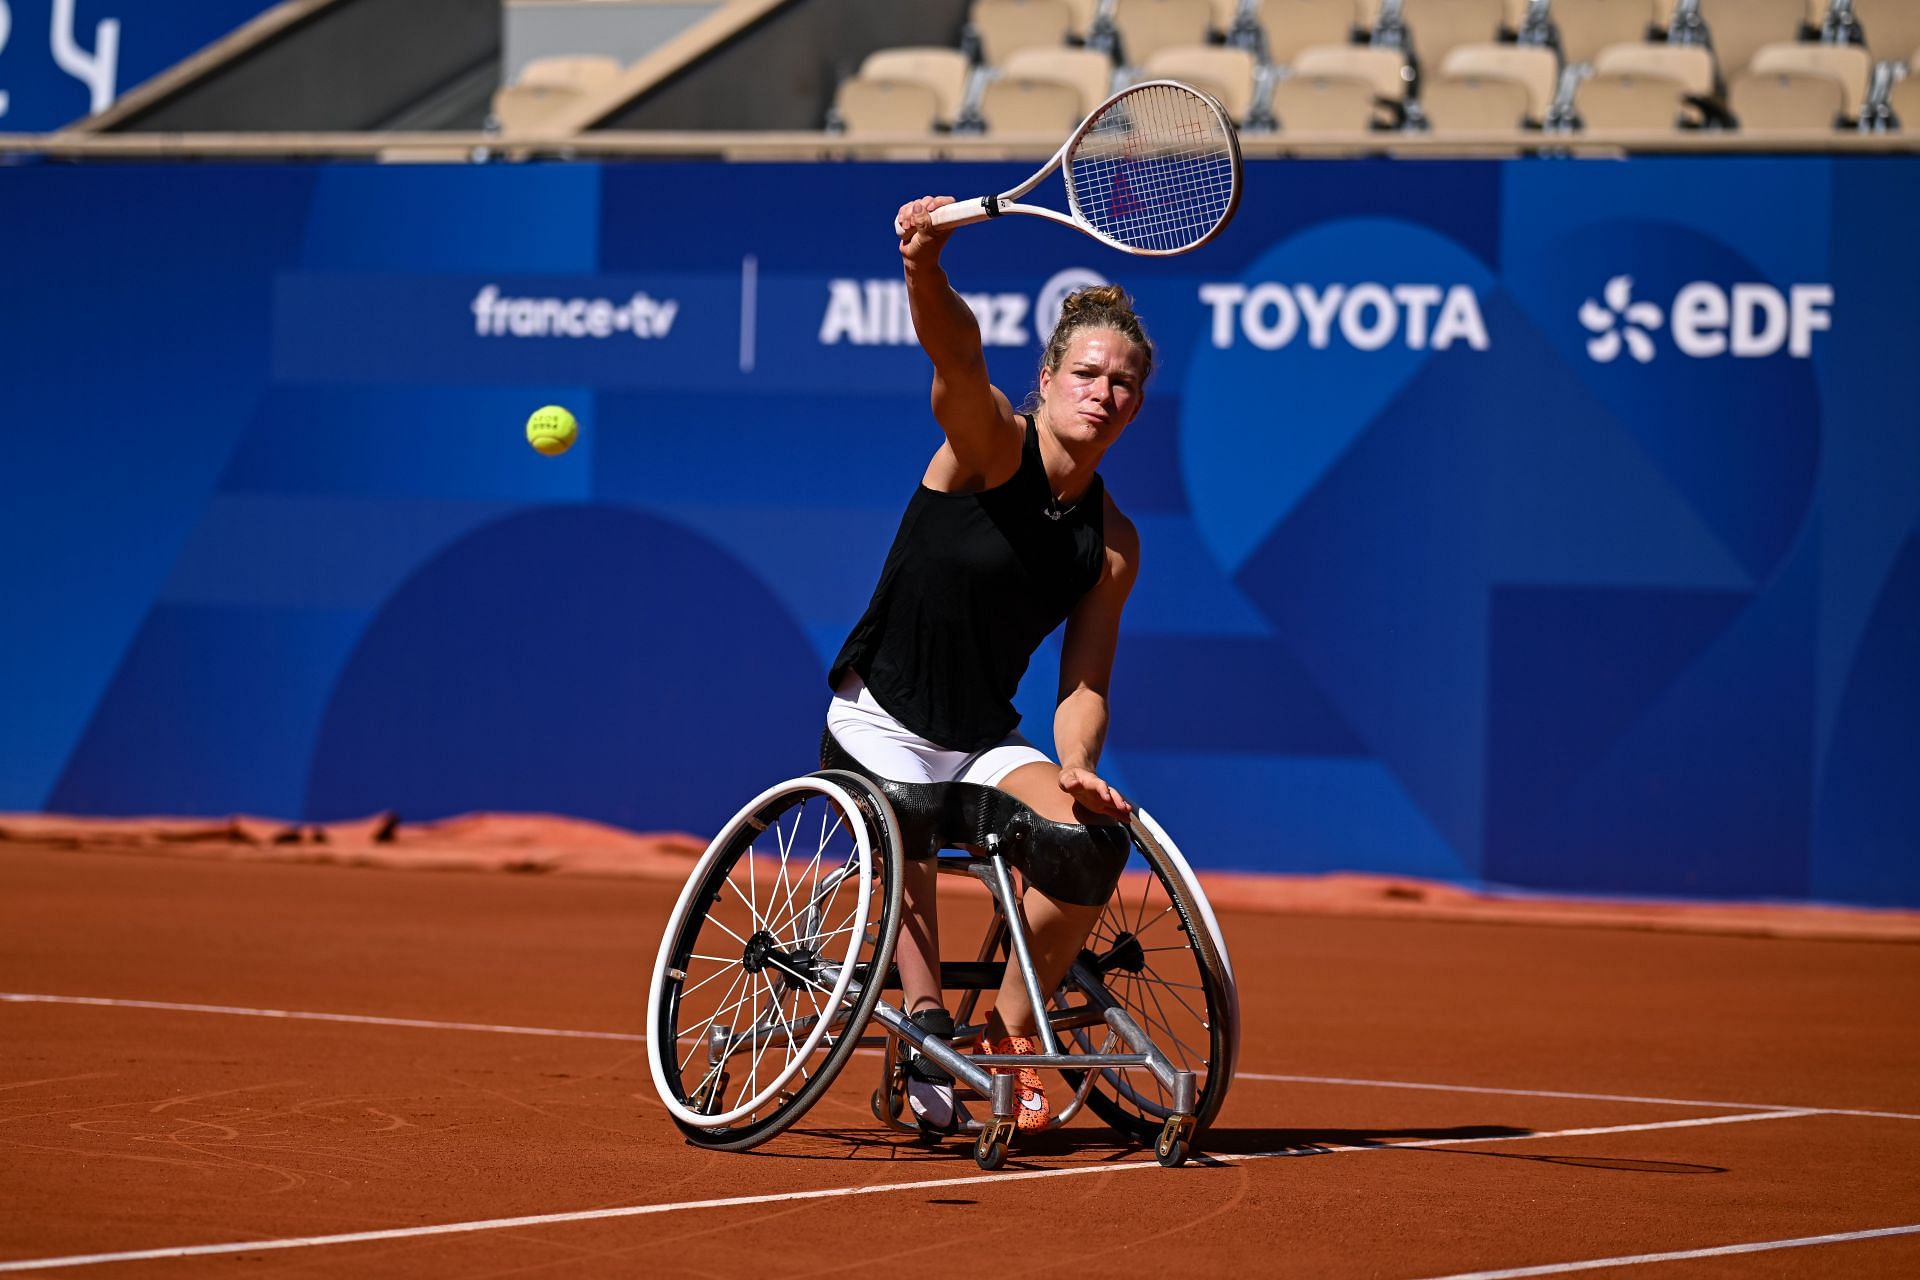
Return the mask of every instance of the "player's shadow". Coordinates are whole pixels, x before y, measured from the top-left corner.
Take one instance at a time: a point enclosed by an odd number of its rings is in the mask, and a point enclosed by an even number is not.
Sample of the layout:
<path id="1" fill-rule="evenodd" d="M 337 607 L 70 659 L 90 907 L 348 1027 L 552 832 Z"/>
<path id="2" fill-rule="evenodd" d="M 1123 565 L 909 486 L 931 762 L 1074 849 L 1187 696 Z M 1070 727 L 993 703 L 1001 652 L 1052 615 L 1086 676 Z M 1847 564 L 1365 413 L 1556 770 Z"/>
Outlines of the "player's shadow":
<path id="1" fill-rule="evenodd" d="M 1597 1171 L 1668 1175 L 1721 1174 L 1728 1169 L 1710 1164 L 1583 1155 L 1477 1149 L 1472 1143 L 1529 1138 L 1537 1131 L 1513 1126 L 1481 1124 L 1431 1128 L 1407 1127 L 1356 1129 L 1306 1128 L 1210 1128 L 1190 1163 L 1204 1167 L 1211 1159 L 1230 1166 L 1244 1160 L 1307 1157 L 1375 1149 L 1441 1156 L 1460 1156 L 1524 1161 Z M 751 1153 L 762 1158 L 820 1161 L 878 1160 L 972 1167 L 970 1140 L 958 1136 L 938 1143 L 922 1143 L 911 1136 L 867 1128 L 811 1127 L 790 1130 L 789 1138 L 802 1138 L 802 1143 L 776 1143 Z M 1098 1164 L 1139 1160 L 1146 1147 L 1097 1128 L 1071 1128 L 1017 1139 L 1007 1167 L 1019 1169 L 1025 1161 L 1075 1157 Z"/>
<path id="2" fill-rule="evenodd" d="M 1400 1127 L 1359 1129 L 1250 1127 L 1246 1128 L 1213 1127 L 1207 1131 L 1199 1145 L 1204 1152 L 1219 1155 L 1316 1155 L 1346 1150 L 1380 1148 L 1426 1142 L 1453 1142 L 1523 1138 L 1531 1136 L 1534 1130 L 1501 1125 L 1482 1124 L 1441 1127 Z"/>
<path id="3" fill-rule="evenodd" d="M 1726 1173 L 1721 1166 L 1680 1162 L 1474 1148 L 1473 1140 L 1506 1140 L 1533 1137 L 1537 1130 L 1496 1125 L 1469 1125 L 1446 1128 L 1332 1129 L 1211 1129 L 1201 1143 L 1202 1152 L 1220 1155 L 1300 1155 L 1333 1154 L 1344 1150 L 1390 1148 L 1425 1154 L 1516 1160 L 1618 1172 L 1677 1174 Z"/>
<path id="4" fill-rule="evenodd" d="M 1212 1128 L 1201 1138 L 1197 1159 L 1208 1157 L 1300 1157 L 1434 1141 L 1458 1142 L 1529 1137 L 1534 1130 L 1497 1125 L 1466 1125 L 1443 1128 L 1327 1129 L 1287 1128 Z M 808 1140 L 801 1143 L 778 1143 L 757 1149 L 753 1154 L 777 1159 L 841 1161 L 867 1159 L 918 1161 L 970 1160 L 971 1141 L 957 1136 L 938 1143 L 922 1143 L 911 1136 L 864 1127 L 805 1127 L 790 1129 L 788 1137 Z M 1130 1142 L 1109 1130 L 1093 1127 L 1071 1127 L 1015 1139 L 1012 1159 L 1076 1156 L 1106 1163 L 1137 1159 L 1147 1145 Z"/>

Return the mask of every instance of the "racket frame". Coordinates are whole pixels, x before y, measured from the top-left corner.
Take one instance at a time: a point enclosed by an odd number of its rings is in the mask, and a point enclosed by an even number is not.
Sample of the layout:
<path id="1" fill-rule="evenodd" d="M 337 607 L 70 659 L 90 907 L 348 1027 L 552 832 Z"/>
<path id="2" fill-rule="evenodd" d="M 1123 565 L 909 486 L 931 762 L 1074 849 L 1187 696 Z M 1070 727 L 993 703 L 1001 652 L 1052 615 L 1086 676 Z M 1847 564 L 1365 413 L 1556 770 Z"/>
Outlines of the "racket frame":
<path id="1" fill-rule="evenodd" d="M 1216 98 L 1182 82 L 1162 79 L 1133 84 L 1113 94 L 1092 110 L 1048 161 L 1021 184 L 997 194 L 963 200 L 935 209 L 930 220 L 934 227 L 946 229 L 969 225 L 1010 213 L 1037 216 L 1080 231 L 1116 249 L 1139 256 L 1174 256 L 1200 247 L 1215 238 L 1233 218 L 1241 198 L 1243 165 L 1237 132 L 1223 105 Z M 1081 216 L 1072 184 L 1063 181 L 1072 213 L 1018 201 L 1062 165 L 1105 112 L 1123 98 L 1152 87 L 1174 87 L 1196 96 L 1215 114 L 1227 140 L 1231 158 L 1232 191 L 1225 211 L 1206 235 L 1191 243 L 1172 248 L 1149 248 L 1128 244 L 1098 230 Z"/>

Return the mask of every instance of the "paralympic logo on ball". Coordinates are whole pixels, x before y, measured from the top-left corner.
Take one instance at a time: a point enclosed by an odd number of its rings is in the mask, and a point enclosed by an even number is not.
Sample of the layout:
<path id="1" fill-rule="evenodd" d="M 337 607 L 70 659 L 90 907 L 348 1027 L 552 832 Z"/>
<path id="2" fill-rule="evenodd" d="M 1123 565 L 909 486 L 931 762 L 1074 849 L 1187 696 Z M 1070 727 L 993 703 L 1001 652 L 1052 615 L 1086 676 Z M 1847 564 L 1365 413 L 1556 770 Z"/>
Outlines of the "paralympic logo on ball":
<path id="1" fill-rule="evenodd" d="M 1784 291 L 1768 283 L 1744 282 L 1725 287 L 1711 281 L 1695 281 L 1680 287 L 1668 308 L 1633 298 L 1634 280 L 1630 274 L 1614 275 L 1601 292 L 1602 301 L 1589 297 L 1580 306 L 1577 318 L 1591 336 L 1586 343 L 1587 355 L 1597 363 L 1612 363 L 1624 352 L 1639 364 L 1649 364 L 1657 357 L 1653 334 L 1667 325 L 1675 349 L 1687 358 L 1706 359 L 1728 354 L 1736 358 L 1763 358 L 1786 350 L 1791 358 L 1806 359 L 1812 354 L 1813 334 L 1832 329 L 1834 293 L 1831 283 L 1794 284 Z"/>

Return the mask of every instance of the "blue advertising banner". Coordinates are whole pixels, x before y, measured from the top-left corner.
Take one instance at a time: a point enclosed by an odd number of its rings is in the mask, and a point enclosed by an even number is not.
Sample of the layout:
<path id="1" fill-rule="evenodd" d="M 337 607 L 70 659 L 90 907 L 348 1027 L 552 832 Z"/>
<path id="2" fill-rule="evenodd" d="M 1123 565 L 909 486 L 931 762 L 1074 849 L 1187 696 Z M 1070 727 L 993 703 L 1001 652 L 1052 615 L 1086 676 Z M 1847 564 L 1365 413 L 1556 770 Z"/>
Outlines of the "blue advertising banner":
<path id="1" fill-rule="evenodd" d="M 217 40 L 272 6 L 274 0 L 0 0 L 0 132 L 43 132 L 57 129 L 105 109 L 116 97 Z"/>
<path id="2" fill-rule="evenodd" d="M 1017 402 L 1033 386 L 1040 345 L 1067 291 L 1111 279 L 1133 291 L 1159 352 L 1143 410 L 1102 466 L 1109 490 L 1142 531 L 1142 571 L 1124 620 L 1104 773 L 1150 808 L 1202 866 L 1282 871 L 1369 870 L 1553 890 L 1920 904 L 1920 315 L 1920 239 L 1880 210 L 1920 207 L 1920 166 L 1910 158 L 1719 158 L 1592 162 L 1270 162 L 1251 166 L 1243 211 L 1219 241 L 1184 259 L 1132 260 L 1038 220 L 1012 218 L 955 235 L 946 265 L 976 313 L 993 378 Z M 889 225 L 899 202 L 926 191 L 995 189 L 1025 175 L 1005 166 L 615 164 L 610 166 L 35 168 L 0 171 L 0 277 L 6 281 L 0 527 L 14 551 L 0 567 L 0 808 L 109 814 L 256 812 L 323 821 L 392 807 L 416 820 L 477 808 L 563 811 L 638 828 L 710 831 L 760 786 L 809 767 L 827 699 L 826 667 L 864 605 L 905 503 L 938 441 Z M 1037 655 L 1018 700 L 1029 736 L 1049 744 L 1058 640 Z M 582 441 L 557 459 L 528 449 L 521 424 L 548 402 L 578 414 Z"/>

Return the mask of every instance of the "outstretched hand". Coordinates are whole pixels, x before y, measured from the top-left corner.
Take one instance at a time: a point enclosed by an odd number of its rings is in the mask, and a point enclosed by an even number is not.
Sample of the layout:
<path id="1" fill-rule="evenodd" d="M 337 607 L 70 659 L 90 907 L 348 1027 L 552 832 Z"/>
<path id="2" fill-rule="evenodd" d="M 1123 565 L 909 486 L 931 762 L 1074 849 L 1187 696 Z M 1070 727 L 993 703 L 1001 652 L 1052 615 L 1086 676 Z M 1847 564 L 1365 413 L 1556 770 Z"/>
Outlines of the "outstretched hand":
<path id="1" fill-rule="evenodd" d="M 1087 809 L 1121 819 L 1131 816 L 1132 807 L 1119 792 L 1090 770 L 1076 767 L 1062 769 L 1058 784 L 1061 790 L 1073 798 L 1076 804 Z"/>
<path id="2" fill-rule="evenodd" d="M 895 219 L 894 228 L 900 239 L 902 255 L 910 261 L 917 261 L 937 256 L 951 230 L 936 229 L 931 222 L 933 210 L 955 202 L 953 196 L 925 196 L 902 205 Z"/>

